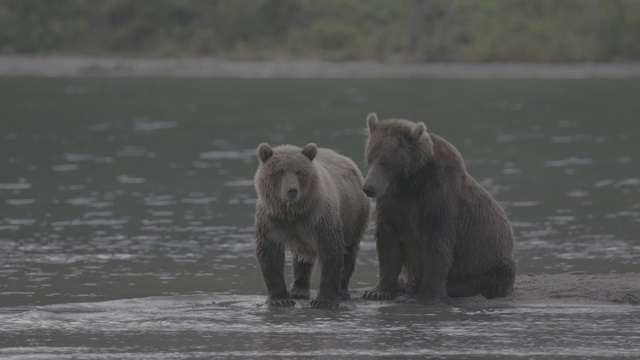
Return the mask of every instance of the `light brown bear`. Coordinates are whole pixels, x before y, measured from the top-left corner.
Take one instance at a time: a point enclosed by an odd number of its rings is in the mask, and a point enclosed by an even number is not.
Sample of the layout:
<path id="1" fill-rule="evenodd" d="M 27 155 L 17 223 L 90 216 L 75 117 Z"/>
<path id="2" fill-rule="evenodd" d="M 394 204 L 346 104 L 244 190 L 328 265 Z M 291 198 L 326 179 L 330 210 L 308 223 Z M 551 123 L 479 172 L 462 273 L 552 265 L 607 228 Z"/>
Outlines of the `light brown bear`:
<path id="1" fill-rule="evenodd" d="M 399 302 L 435 303 L 450 297 L 462 297 L 480 294 L 488 298 L 503 297 L 512 292 L 516 271 L 516 264 L 512 255 L 514 245 L 511 226 L 504 212 L 494 198 L 467 173 L 462 157 L 456 148 L 440 136 L 427 132 L 424 124 L 398 119 L 379 121 L 375 113 L 367 116 L 368 136 L 365 153 L 368 170 L 363 190 L 366 195 L 376 199 L 376 227 L 375 234 L 379 263 L 379 282 L 375 287 L 364 293 L 363 298 L 379 300 L 394 299 Z M 398 296 L 399 289 L 406 294 Z"/>
<path id="2" fill-rule="evenodd" d="M 296 303 L 291 299 L 308 299 L 310 295 L 310 277 L 315 259 L 319 260 L 322 269 L 319 290 L 316 299 L 311 301 L 311 307 L 338 307 L 340 299 L 349 299 L 348 284 L 354 270 L 360 242 L 368 226 L 370 202 L 362 191 L 363 179 L 359 169 L 350 159 L 328 149 L 317 148 L 316 144 L 310 143 L 303 148 L 287 145 L 272 147 L 265 143 L 258 145 L 257 155 L 260 162 L 254 180 L 258 197 L 255 218 L 256 252 L 268 293 L 267 304 L 274 306 L 291 306 Z M 285 248 L 289 248 L 293 256 L 293 282 L 289 293 L 286 286 L 284 276 Z"/>

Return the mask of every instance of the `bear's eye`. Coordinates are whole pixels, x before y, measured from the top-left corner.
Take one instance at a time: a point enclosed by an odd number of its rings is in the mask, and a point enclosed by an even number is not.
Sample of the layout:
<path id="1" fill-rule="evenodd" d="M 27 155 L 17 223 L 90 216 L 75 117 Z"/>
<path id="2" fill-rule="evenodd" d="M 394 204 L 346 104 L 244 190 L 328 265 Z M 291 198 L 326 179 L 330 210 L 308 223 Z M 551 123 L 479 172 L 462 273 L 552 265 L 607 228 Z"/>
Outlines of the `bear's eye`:
<path id="1" fill-rule="evenodd" d="M 378 161 L 379 165 L 384 166 L 388 163 L 387 162 L 385 159 L 382 159 Z"/>
<path id="2" fill-rule="evenodd" d="M 296 173 L 297 176 L 302 177 L 304 174 L 305 173 L 301 170 L 297 170 Z"/>
<path id="3" fill-rule="evenodd" d="M 278 169 L 276 172 L 276 176 L 280 177 L 283 176 L 285 171 L 282 169 Z"/>

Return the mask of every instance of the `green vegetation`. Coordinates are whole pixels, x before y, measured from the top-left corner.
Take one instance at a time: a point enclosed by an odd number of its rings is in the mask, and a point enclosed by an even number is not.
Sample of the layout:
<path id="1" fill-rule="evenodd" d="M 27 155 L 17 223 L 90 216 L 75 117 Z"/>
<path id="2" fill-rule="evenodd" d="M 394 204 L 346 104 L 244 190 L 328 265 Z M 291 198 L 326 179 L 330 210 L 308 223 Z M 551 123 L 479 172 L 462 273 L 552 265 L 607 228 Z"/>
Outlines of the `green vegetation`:
<path id="1" fill-rule="evenodd" d="M 385 61 L 396 59 L 419 61 L 511 61 L 554 62 L 640 60 L 640 0 L 311 0 L 0 0 L 0 53 L 141 56 L 219 56 L 235 58 L 298 57 L 316 57 L 334 60 L 374 58 Z"/>

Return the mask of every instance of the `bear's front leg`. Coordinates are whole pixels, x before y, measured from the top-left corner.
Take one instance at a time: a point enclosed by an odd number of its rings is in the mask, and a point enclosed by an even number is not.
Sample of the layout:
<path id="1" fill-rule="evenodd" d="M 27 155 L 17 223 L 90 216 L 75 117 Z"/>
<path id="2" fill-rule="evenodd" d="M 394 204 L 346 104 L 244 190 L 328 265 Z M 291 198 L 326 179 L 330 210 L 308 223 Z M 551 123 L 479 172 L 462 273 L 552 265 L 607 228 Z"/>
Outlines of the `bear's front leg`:
<path id="1" fill-rule="evenodd" d="M 400 288 L 399 292 L 406 294 L 414 294 L 418 292 L 420 288 L 422 280 L 422 270 L 416 272 L 412 272 L 409 270 L 404 270 L 400 276 L 399 281 L 399 288 Z"/>
<path id="2" fill-rule="evenodd" d="M 386 230 L 386 226 L 378 226 L 376 233 L 376 247 L 378 255 L 379 265 L 379 280 L 377 285 L 363 294 L 363 299 L 374 300 L 390 300 L 395 298 L 398 292 L 398 277 L 402 268 L 403 262 L 403 245 L 393 237 L 393 234 Z"/>
<path id="3" fill-rule="evenodd" d="M 341 297 L 340 292 L 340 288 L 344 262 L 342 252 L 334 249 L 322 249 L 321 266 L 322 270 L 321 275 L 319 291 L 317 297 L 309 303 L 313 308 L 335 308 L 339 306 L 339 302 Z"/>
<path id="4" fill-rule="evenodd" d="M 454 231 L 445 227 L 435 226 L 431 226 L 432 231 L 429 236 L 423 242 L 424 246 L 423 253 L 424 258 L 423 267 L 423 272 L 419 290 L 413 294 L 408 293 L 402 296 L 397 297 L 394 301 L 404 303 L 437 304 L 435 303 L 447 302 L 447 292 L 446 287 L 448 274 L 453 262 L 453 239 L 455 238 Z"/>
<path id="5" fill-rule="evenodd" d="M 290 294 L 291 298 L 296 299 L 309 299 L 310 295 L 310 278 L 313 267 L 313 263 L 310 259 L 301 258 L 294 254 L 292 261 L 293 272 L 294 280 L 291 287 Z"/>
<path id="6" fill-rule="evenodd" d="M 265 237 L 258 234 L 256 240 L 256 253 L 262 272 L 265 284 L 268 290 L 268 297 L 265 304 L 272 306 L 294 306 L 295 302 L 291 299 L 287 290 L 284 278 L 284 266 L 285 256 L 284 247 L 276 242 L 270 241 Z"/>

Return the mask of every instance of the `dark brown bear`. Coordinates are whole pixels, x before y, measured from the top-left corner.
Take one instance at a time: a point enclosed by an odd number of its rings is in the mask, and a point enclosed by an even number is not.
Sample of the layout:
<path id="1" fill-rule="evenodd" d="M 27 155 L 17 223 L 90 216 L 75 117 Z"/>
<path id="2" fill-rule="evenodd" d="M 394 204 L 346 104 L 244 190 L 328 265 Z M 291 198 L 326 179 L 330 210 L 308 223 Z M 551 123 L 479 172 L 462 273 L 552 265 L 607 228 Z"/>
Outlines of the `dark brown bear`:
<path id="1" fill-rule="evenodd" d="M 290 306 L 296 303 L 291 299 L 308 299 L 310 295 L 310 277 L 315 259 L 319 260 L 322 269 L 319 292 L 315 300 L 310 301 L 312 307 L 338 307 L 340 298 L 349 299 L 348 284 L 354 269 L 360 242 L 367 228 L 370 209 L 370 202 L 362 192 L 363 178 L 357 166 L 349 159 L 331 150 L 318 148 L 312 143 L 302 148 L 286 145 L 273 148 L 263 142 L 256 150 L 260 163 L 254 179 L 258 196 L 255 219 L 256 249 L 258 259 L 268 291 L 267 304 L 277 306 Z M 286 286 L 284 276 L 285 248 L 289 248 L 293 256 L 293 282 L 289 293 Z"/>
<path id="2" fill-rule="evenodd" d="M 480 294 L 488 298 L 503 297 L 512 291 L 516 272 L 516 264 L 513 257 L 513 238 L 510 224 L 504 212 L 492 196 L 467 173 L 462 157 L 456 148 L 440 136 L 427 132 L 425 124 L 396 119 L 379 122 L 375 113 L 366 117 L 369 134 L 365 152 L 368 172 L 363 189 L 367 196 L 375 198 L 377 215 L 375 236 L 379 262 L 379 283 L 364 294 L 364 299 L 395 299 L 400 302 L 436 303 L 449 297 L 462 297 Z M 399 288 L 406 294 L 398 296 Z"/>

